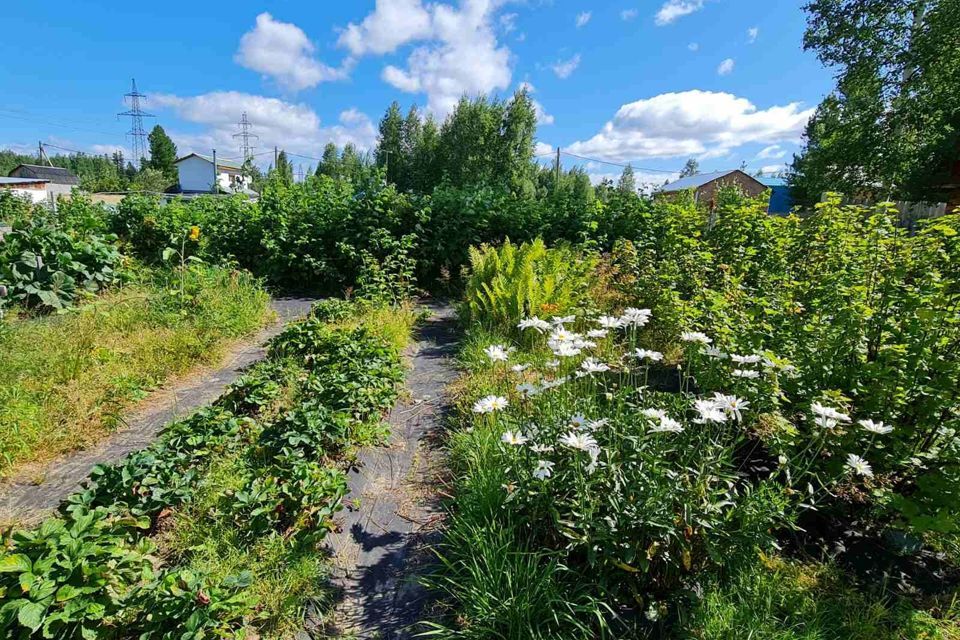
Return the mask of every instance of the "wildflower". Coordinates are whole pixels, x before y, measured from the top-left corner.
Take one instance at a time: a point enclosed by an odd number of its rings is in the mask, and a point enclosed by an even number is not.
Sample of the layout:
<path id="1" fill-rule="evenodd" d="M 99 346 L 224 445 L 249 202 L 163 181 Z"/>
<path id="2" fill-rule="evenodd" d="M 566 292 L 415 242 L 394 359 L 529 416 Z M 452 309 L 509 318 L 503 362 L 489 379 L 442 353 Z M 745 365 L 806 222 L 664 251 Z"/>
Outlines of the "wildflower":
<path id="1" fill-rule="evenodd" d="M 702 332 L 694 331 L 689 331 L 681 333 L 681 340 L 685 342 L 698 343 L 705 345 L 712 343 L 712 339 Z"/>
<path id="2" fill-rule="evenodd" d="M 599 317 L 597 321 L 600 326 L 606 329 L 617 329 L 623 327 L 624 323 L 622 319 L 616 317 L 608 316 L 603 315 Z"/>
<path id="3" fill-rule="evenodd" d="M 882 422 L 865 419 L 858 421 L 862 428 L 867 431 L 875 434 L 884 435 L 893 431 L 893 427 L 885 424 Z"/>
<path id="4" fill-rule="evenodd" d="M 580 432 L 571 431 L 560 438 L 560 443 L 570 448 L 588 452 L 594 449 L 598 449 L 598 445 L 596 441 L 591 435 Z"/>
<path id="5" fill-rule="evenodd" d="M 501 437 L 501 442 L 514 446 L 520 446 L 525 444 L 529 439 L 520 432 L 506 431 Z"/>
<path id="6" fill-rule="evenodd" d="M 587 473 L 592 475 L 596 470 L 598 466 L 598 462 L 600 454 L 600 450 L 599 446 L 597 446 L 587 450 L 588 456 L 589 454 L 591 460 L 589 464 L 584 468 Z"/>
<path id="7" fill-rule="evenodd" d="M 651 408 L 645 408 L 640 412 L 644 417 L 655 420 L 659 420 L 663 418 L 667 415 L 665 411 L 661 409 Z"/>
<path id="8" fill-rule="evenodd" d="M 700 415 L 693 421 L 698 424 L 721 423 L 727 421 L 727 415 L 722 408 L 720 408 L 714 400 L 706 399 L 699 399 L 694 402 L 694 407 Z"/>
<path id="9" fill-rule="evenodd" d="M 832 430 L 838 425 L 838 421 L 834 419 L 824 416 L 816 416 L 814 420 L 816 426 L 820 427 L 826 430 Z"/>
<path id="10" fill-rule="evenodd" d="M 511 371 L 515 372 L 516 373 L 520 373 L 524 371 L 529 368 L 529 364 L 516 364 L 511 367 Z"/>
<path id="11" fill-rule="evenodd" d="M 608 335 L 608 330 L 604 329 L 594 329 L 587 332 L 587 337 L 595 339 L 604 338 Z"/>
<path id="12" fill-rule="evenodd" d="M 732 416 L 738 422 L 742 421 L 742 416 L 741 412 L 749 406 L 749 402 L 732 395 L 726 395 L 719 393 L 715 393 L 713 399 L 717 407 L 725 412 L 728 416 Z"/>
<path id="13" fill-rule="evenodd" d="M 581 338 L 575 338 L 571 343 L 574 348 L 580 349 L 584 349 L 595 348 L 597 345 L 597 343 L 590 340 L 585 340 Z"/>
<path id="14" fill-rule="evenodd" d="M 745 356 L 743 355 L 731 354 L 730 357 L 734 363 L 742 365 L 746 364 L 747 365 L 761 363 L 762 357 L 758 355 L 749 355 Z"/>
<path id="15" fill-rule="evenodd" d="M 569 324 L 575 322 L 576 316 L 574 315 L 567 316 L 552 316 L 551 321 L 554 326 L 561 327 L 565 324 Z"/>
<path id="16" fill-rule="evenodd" d="M 550 360 L 552 361 L 547 361 L 545 364 L 548 368 L 555 369 L 559 367 L 560 365 L 560 361 L 558 360 Z"/>
<path id="17" fill-rule="evenodd" d="M 538 453 L 548 453 L 554 451 L 554 447 L 550 445 L 540 444 L 536 444 L 530 447 L 531 451 Z"/>
<path id="18" fill-rule="evenodd" d="M 609 423 L 609 419 L 605 418 L 597 419 L 586 422 L 584 426 L 588 431 L 595 431 L 600 428 L 605 426 Z"/>
<path id="19" fill-rule="evenodd" d="M 870 464 L 863 458 L 852 453 L 847 456 L 846 466 L 851 472 L 866 477 L 873 477 L 873 472 Z"/>
<path id="20" fill-rule="evenodd" d="M 199 240 L 200 236 L 200 227 L 195 225 L 190 227 L 189 235 L 189 239 L 195 242 Z"/>
<path id="21" fill-rule="evenodd" d="M 834 408 L 821 405 L 820 403 L 814 402 L 811 406 L 811 410 L 815 415 L 819 416 L 840 422 L 848 423 L 852 420 L 850 417 Z"/>
<path id="22" fill-rule="evenodd" d="M 517 392 L 521 394 L 521 396 L 528 398 L 532 397 L 538 394 L 540 390 L 536 385 L 529 383 L 524 383 L 516 385 Z"/>
<path id="23" fill-rule="evenodd" d="M 703 351 L 704 355 L 711 358 L 716 359 L 725 359 L 727 356 L 727 354 L 718 348 L 711 346 L 707 346 Z"/>
<path id="24" fill-rule="evenodd" d="M 541 385 L 541 390 L 547 390 L 558 387 L 565 383 L 570 379 L 565 376 L 564 377 L 558 378 L 552 381 L 544 381 Z"/>
<path id="25" fill-rule="evenodd" d="M 551 476 L 553 467 L 555 466 L 553 462 L 543 460 L 539 460 L 537 464 L 537 468 L 534 470 L 533 475 L 537 480 L 543 480 Z"/>
<path id="26" fill-rule="evenodd" d="M 664 357 L 661 352 L 637 348 L 633 355 L 640 360 L 648 360 L 652 362 L 657 362 L 662 361 Z"/>
<path id="27" fill-rule="evenodd" d="M 522 320 L 517 326 L 521 329 L 533 328 L 539 333 L 541 334 L 550 329 L 551 325 L 547 321 L 539 319 L 536 315 L 530 318 Z"/>
<path id="28" fill-rule="evenodd" d="M 569 424 L 574 427 L 578 429 L 582 428 L 587 422 L 585 417 L 581 414 L 574 414 L 569 420 Z"/>
<path id="29" fill-rule="evenodd" d="M 682 425 L 677 421 L 667 416 L 662 416 L 658 424 L 650 428 L 650 431 L 658 433 L 663 432 L 679 433 L 684 430 Z"/>
<path id="30" fill-rule="evenodd" d="M 639 309 L 630 307 L 626 309 L 621 317 L 621 321 L 626 325 L 630 325 L 638 327 L 643 327 L 648 323 L 652 314 L 651 309 Z"/>
<path id="31" fill-rule="evenodd" d="M 754 370 L 737 369 L 732 370 L 732 376 L 747 379 L 755 379 L 760 377 L 760 373 Z"/>
<path id="32" fill-rule="evenodd" d="M 610 370 L 609 365 L 599 362 L 592 358 L 588 358 L 581 363 L 581 369 L 587 373 L 587 374 L 602 373 Z"/>
<path id="33" fill-rule="evenodd" d="M 501 396 L 491 395 L 477 401 L 473 406 L 473 412 L 481 414 L 490 413 L 504 409 L 509 405 L 507 399 Z"/>
<path id="34" fill-rule="evenodd" d="M 553 354 L 559 357 L 571 357 L 579 355 L 582 350 L 569 342 L 563 342 L 553 347 Z"/>
<path id="35" fill-rule="evenodd" d="M 508 349 L 502 345 L 490 345 L 484 349 L 484 352 L 492 362 L 496 362 L 501 361 L 505 362 L 508 360 L 511 349 Z"/>

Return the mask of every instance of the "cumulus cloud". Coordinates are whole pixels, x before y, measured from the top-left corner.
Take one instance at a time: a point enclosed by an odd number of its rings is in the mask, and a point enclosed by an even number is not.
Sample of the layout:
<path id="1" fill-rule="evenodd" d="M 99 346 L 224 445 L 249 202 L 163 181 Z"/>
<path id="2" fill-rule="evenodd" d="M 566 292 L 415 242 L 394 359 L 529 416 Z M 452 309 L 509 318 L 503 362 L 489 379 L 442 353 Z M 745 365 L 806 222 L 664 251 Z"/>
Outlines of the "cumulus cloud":
<path id="1" fill-rule="evenodd" d="M 375 9 L 359 24 L 350 23 L 340 35 L 339 45 L 348 49 L 354 56 L 390 53 L 406 43 L 422 43 L 410 53 L 405 66 L 389 65 L 382 70 L 381 79 L 403 92 L 424 93 L 428 96 L 428 110 L 441 117 L 450 112 L 463 95 L 473 95 L 506 89 L 511 83 L 510 50 L 498 43 L 495 31 L 496 10 L 503 4 L 501 0 L 464 0 L 456 7 L 444 3 L 425 4 L 420 0 L 377 0 Z M 513 29 L 515 17 L 500 16 L 499 26 L 506 31 Z"/>
<path id="2" fill-rule="evenodd" d="M 576 27 L 580 28 L 588 24 L 592 16 L 592 12 L 587 11 L 579 14 L 576 18 Z"/>
<path id="3" fill-rule="evenodd" d="M 208 154 L 213 147 L 226 157 L 237 154 L 237 142 L 233 137 L 241 114 L 245 111 L 253 126 L 252 132 L 261 137 L 258 144 L 261 151 L 276 147 L 304 155 L 319 156 L 325 143 L 332 142 L 340 146 L 351 143 L 364 150 L 372 148 L 376 143 L 377 131 L 369 117 L 355 109 L 348 109 L 341 113 L 337 124 L 324 127 L 318 115 L 308 105 L 288 102 L 279 99 L 232 91 L 222 91 L 186 97 L 168 94 L 156 94 L 150 97 L 153 108 L 170 110 L 185 121 L 206 127 L 203 132 L 196 134 L 170 132 L 181 154 L 193 151 Z M 272 161 L 272 157 L 264 156 L 265 163 Z"/>
<path id="4" fill-rule="evenodd" d="M 778 159 L 783 158 L 786 154 L 788 152 L 779 145 L 772 145 L 764 148 L 757 154 L 756 159 Z"/>
<path id="5" fill-rule="evenodd" d="M 690 42 L 687 47 L 691 52 L 695 52 L 699 50 L 699 43 L 695 42 Z"/>
<path id="6" fill-rule="evenodd" d="M 579 66 L 581 59 L 580 54 L 576 54 L 571 58 L 567 60 L 559 60 L 554 64 L 550 67 L 558 78 L 565 79 L 569 77 Z"/>
<path id="7" fill-rule="evenodd" d="M 516 21 L 519 15 L 515 13 L 508 13 L 500 16 L 499 21 L 502 30 L 506 33 L 510 33 L 516 29 Z"/>
<path id="8" fill-rule="evenodd" d="M 728 93 L 693 90 L 683 92 L 662 94 L 623 105 L 595 136 L 587 140 L 576 142 L 568 147 L 571 152 L 614 162 L 624 162 L 647 158 L 689 157 L 704 154 L 716 157 L 744 144 L 755 143 L 799 142 L 805 125 L 815 109 L 802 109 L 801 103 L 796 102 L 760 110 L 748 100 Z"/>
<path id="9" fill-rule="evenodd" d="M 788 168 L 788 164 L 779 164 L 777 165 L 766 165 L 761 168 L 761 172 L 766 175 L 777 175 L 785 172 Z"/>
<path id="10" fill-rule="evenodd" d="M 654 191 L 666 183 L 679 179 L 679 172 L 660 172 L 634 168 L 634 175 L 639 190 L 645 192 Z M 606 180 L 617 183 L 623 170 L 593 162 L 587 162 L 583 167 L 593 185 L 597 185 Z"/>
<path id="11" fill-rule="evenodd" d="M 550 125 L 554 124 L 555 120 L 554 116 L 548 114 L 542 104 L 537 100 L 532 97 L 536 90 L 536 89 L 530 82 L 522 82 L 518 87 L 519 90 L 525 89 L 529 95 L 536 114 L 537 124 L 540 125 Z"/>
<path id="12" fill-rule="evenodd" d="M 734 69 L 735 65 L 735 61 L 731 58 L 727 58 L 721 62 L 717 69 L 717 73 L 722 76 L 729 75 Z"/>
<path id="13" fill-rule="evenodd" d="M 627 9 L 620 12 L 622 13 L 620 14 L 622 21 L 630 21 L 634 19 L 638 16 L 638 9 Z"/>
<path id="14" fill-rule="evenodd" d="M 535 156 L 545 156 L 551 154 L 555 151 L 554 147 L 546 143 L 539 141 L 537 141 L 535 145 L 534 152 Z"/>
<path id="15" fill-rule="evenodd" d="M 659 26 L 671 24 L 680 18 L 693 13 L 702 9 L 704 5 L 704 0 L 667 0 L 660 8 L 655 16 L 655 23 Z"/>
<path id="16" fill-rule="evenodd" d="M 349 74 L 350 66 L 349 60 L 339 69 L 326 65 L 314 57 L 315 47 L 302 30 L 294 24 L 277 21 L 267 12 L 257 16 L 254 28 L 242 36 L 235 60 L 239 64 L 273 79 L 284 88 L 294 91 L 314 87 L 323 82 L 345 79 Z"/>
<path id="17" fill-rule="evenodd" d="M 752 27 L 747 30 L 748 38 L 748 43 L 752 44 L 757 40 L 759 33 L 759 27 Z"/>

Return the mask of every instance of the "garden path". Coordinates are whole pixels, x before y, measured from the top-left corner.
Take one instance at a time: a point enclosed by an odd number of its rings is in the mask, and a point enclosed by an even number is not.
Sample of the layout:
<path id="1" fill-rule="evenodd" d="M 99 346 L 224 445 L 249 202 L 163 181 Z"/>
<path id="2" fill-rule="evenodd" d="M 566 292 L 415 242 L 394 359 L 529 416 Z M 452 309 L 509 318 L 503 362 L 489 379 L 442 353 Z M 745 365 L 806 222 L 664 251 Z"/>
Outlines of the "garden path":
<path id="1" fill-rule="evenodd" d="M 426 593 L 413 579 L 426 559 L 426 545 L 434 541 L 441 515 L 438 493 L 442 457 L 436 444 L 446 405 L 445 388 L 456 376 L 453 358 L 457 336 L 455 315 L 451 307 L 437 303 L 426 304 L 431 315 L 420 329 L 408 354 L 412 368 L 407 379 L 407 394 L 390 413 L 391 437 L 385 446 L 366 449 L 360 453 L 356 472 L 350 474 L 347 502 L 350 507 L 341 519 L 337 532 L 327 538 L 334 555 L 333 581 L 341 598 L 330 622 L 313 624 L 324 631 L 360 639 L 397 640 L 412 637 L 410 626 L 420 618 L 419 614 L 428 599 Z"/>
<path id="2" fill-rule="evenodd" d="M 203 369 L 154 392 L 122 419 L 126 426 L 91 448 L 74 452 L 44 465 L 31 473 L 33 481 L 22 475 L 0 485 L 0 525 L 18 524 L 25 525 L 39 522 L 57 507 L 62 500 L 75 490 L 97 464 L 117 462 L 130 453 L 147 447 L 164 426 L 213 402 L 250 366 L 266 356 L 266 342 L 281 331 L 286 324 L 306 314 L 315 300 L 307 298 L 279 298 L 271 301 L 271 306 L 278 316 L 278 321 L 232 347 L 215 370 Z"/>

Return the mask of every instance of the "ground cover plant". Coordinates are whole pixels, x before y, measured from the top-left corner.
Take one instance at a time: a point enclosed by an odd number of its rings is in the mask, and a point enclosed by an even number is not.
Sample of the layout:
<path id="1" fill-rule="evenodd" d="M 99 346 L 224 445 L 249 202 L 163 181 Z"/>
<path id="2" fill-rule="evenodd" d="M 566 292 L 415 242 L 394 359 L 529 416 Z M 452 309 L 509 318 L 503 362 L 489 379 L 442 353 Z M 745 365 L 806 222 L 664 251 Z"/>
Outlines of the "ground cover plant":
<path id="1" fill-rule="evenodd" d="M 494 307 L 471 306 L 473 324 L 461 357 L 468 373 L 460 383 L 456 430 L 450 441 L 455 498 L 438 569 L 427 581 L 448 599 L 451 622 L 425 622 L 425 636 L 470 638 L 607 637 L 773 637 L 956 637 L 956 587 L 957 352 L 957 213 L 929 223 L 913 236 L 898 227 L 892 207 L 845 207 L 829 198 L 809 218 L 771 218 L 760 203 L 725 192 L 712 216 L 681 201 L 639 212 L 631 239 L 621 239 L 597 272 L 602 287 L 575 313 L 555 314 L 549 304 L 525 308 L 515 327 L 506 326 Z M 777 604 L 770 600 L 774 583 L 786 589 Z"/>
<path id="2" fill-rule="evenodd" d="M 16 637 L 184 637 L 212 637 L 252 633 L 281 635 L 302 622 L 306 604 L 323 596 L 322 578 L 325 568 L 318 546 L 341 505 L 346 486 L 343 466 L 352 448 L 382 436 L 379 418 L 396 397 L 404 373 L 398 349 L 418 316 L 411 309 L 345 309 L 340 304 L 322 304 L 309 319 L 288 329 L 273 342 L 269 357 L 233 386 L 214 406 L 167 428 L 153 445 L 116 465 L 97 469 L 85 487 L 62 504 L 60 515 L 35 529 L 7 532 L 0 562 L 0 622 Z M 365 327 L 366 316 L 380 320 L 376 326 Z"/>

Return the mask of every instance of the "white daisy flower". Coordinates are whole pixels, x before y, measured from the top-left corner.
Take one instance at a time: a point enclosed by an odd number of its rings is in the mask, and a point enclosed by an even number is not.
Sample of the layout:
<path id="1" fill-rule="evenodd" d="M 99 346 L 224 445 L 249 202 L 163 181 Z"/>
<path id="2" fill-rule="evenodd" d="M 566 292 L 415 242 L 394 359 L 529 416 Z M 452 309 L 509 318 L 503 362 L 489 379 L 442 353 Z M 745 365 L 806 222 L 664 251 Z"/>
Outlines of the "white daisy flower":
<path id="1" fill-rule="evenodd" d="M 552 324 L 555 326 L 561 326 L 565 324 L 569 324 L 575 322 L 576 319 L 576 315 L 570 315 L 568 316 L 553 316 L 551 319 Z"/>
<path id="2" fill-rule="evenodd" d="M 814 421 L 815 425 L 823 429 L 828 430 L 832 430 L 838 425 L 838 421 L 834 419 L 824 416 L 815 416 Z"/>
<path id="3" fill-rule="evenodd" d="M 708 346 L 703 349 L 703 353 L 708 357 L 715 359 L 725 359 L 727 356 L 727 354 L 718 348 L 712 346 Z"/>
<path id="4" fill-rule="evenodd" d="M 587 332 L 587 338 L 597 339 L 604 338 L 608 335 L 608 330 L 604 329 L 594 329 Z"/>
<path id="5" fill-rule="evenodd" d="M 595 431 L 609 424 L 609 419 L 605 418 L 588 421 L 584 426 L 588 431 Z"/>
<path id="6" fill-rule="evenodd" d="M 651 408 L 645 408 L 639 412 L 645 417 L 654 420 L 660 420 L 668 416 L 665 411 L 661 409 Z"/>
<path id="7" fill-rule="evenodd" d="M 533 475 L 537 480 L 543 480 L 551 476 L 553 468 L 555 465 L 553 462 L 544 460 L 539 460 L 537 464 L 537 468 L 534 470 Z"/>
<path id="8" fill-rule="evenodd" d="M 599 317 L 597 321 L 600 326 L 608 330 L 612 329 L 616 329 L 620 328 L 624 326 L 624 322 L 620 318 L 609 316 L 604 316 Z"/>
<path id="9" fill-rule="evenodd" d="M 663 416 L 658 424 L 650 428 L 650 431 L 658 433 L 664 432 L 679 433 L 684 430 L 683 426 L 677 421 L 667 416 Z"/>
<path id="10" fill-rule="evenodd" d="M 592 358 L 586 358 L 581 364 L 581 369 L 587 373 L 587 374 L 602 373 L 610 370 L 609 365 L 598 361 Z"/>
<path id="11" fill-rule="evenodd" d="M 638 327 L 643 327 L 648 323 L 651 317 L 652 313 L 650 309 L 640 309 L 629 307 L 624 312 L 621 317 L 621 319 L 625 325 L 632 325 Z"/>
<path id="12" fill-rule="evenodd" d="M 685 342 L 696 343 L 707 345 L 712 343 L 712 339 L 702 332 L 694 331 L 689 331 L 681 333 L 681 340 Z"/>
<path id="13" fill-rule="evenodd" d="M 548 368 L 555 369 L 559 367 L 560 365 L 560 361 L 558 360 L 550 360 L 545 363 L 545 364 Z"/>
<path id="14" fill-rule="evenodd" d="M 652 362 L 659 362 L 663 360 L 664 356 L 661 352 L 639 348 L 635 350 L 633 355 L 640 360 L 648 360 Z"/>
<path id="15" fill-rule="evenodd" d="M 815 415 L 827 418 L 840 422 L 848 423 L 852 420 L 848 415 L 841 412 L 834 408 L 823 405 L 815 401 L 811 406 L 811 410 Z"/>
<path id="16" fill-rule="evenodd" d="M 754 370 L 737 369 L 732 370 L 732 376 L 747 379 L 756 379 L 760 377 L 760 373 Z"/>
<path id="17" fill-rule="evenodd" d="M 762 357 L 758 355 L 743 355 L 731 354 L 730 357 L 733 362 L 737 364 L 744 365 L 756 364 L 761 362 Z"/>
<path id="18" fill-rule="evenodd" d="M 585 425 L 587 421 L 585 417 L 581 414 L 575 414 L 569 419 L 568 424 L 576 428 L 580 429 Z"/>
<path id="19" fill-rule="evenodd" d="M 700 415 L 693 421 L 699 424 L 720 423 L 727 421 L 727 415 L 723 409 L 719 407 L 715 401 L 710 399 L 699 399 L 694 402 L 694 407 Z"/>
<path id="20" fill-rule="evenodd" d="M 739 423 L 742 419 L 742 411 L 749 407 L 749 402 L 732 395 L 727 395 L 715 392 L 713 400 L 718 408 L 726 412 L 728 416 L 732 416 Z"/>
<path id="21" fill-rule="evenodd" d="M 553 354 L 558 357 L 573 357 L 581 354 L 582 350 L 569 342 L 564 342 L 553 347 Z"/>
<path id="22" fill-rule="evenodd" d="M 529 368 L 530 364 L 516 364 L 511 367 L 512 371 L 516 373 L 520 373 L 524 371 Z"/>
<path id="23" fill-rule="evenodd" d="M 536 385 L 529 383 L 524 383 L 516 385 L 516 389 L 522 396 L 527 398 L 532 397 L 538 394 L 540 390 Z"/>
<path id="24" fill-rule="evenodd" d="M 863 458 L 850 452 L 847 457 L 846 465 L 850 472 L 866 477 L 873 477 L 873 471 L 871 465 Z"/>
<path id="25" fill-rule="evenodd" d="M 551 324 L 544 320 L 542 320 L 536 316 L 522 320 L 517 326 L 521 329 L 533 328 L 539 333 L 543 333 L 551 328 Z"/>
<path id="26" fill-rule="evenodd" d="M 502 345 L 490 345 L 484 349 L 484 352 L 491 361 L 494 362 L 502 361 L 504 362 L 508 360 L 511 349 L 506 348 Z"/>
<path id="27" fill-rule="evenodd" d="M 598 449 L 598 445 L 595 439 L 590 435 L 586 433 L 573 431 L 563 435 L 560 439 L 560 443 L 570 448 L 588 452 L 592 450 Z"/>
<path id="28" fill-rule="evenodd" d="M 477 401 L 473 406 L 473 412 L 483 414 L 490 413 L 504 409 L 509 405 L 507 399 L 501 396 L 491 395 Z"/>
<path id="29" fill-rule="evenodd" d="M 893 427 L 885 424 L 881 421 L 875 421 L 868 419 L 864 419 L 858 421 L 862 428 L 867 431 L 876 434 L 883 435 L 893 432 Z"/>
<path id="30" fill-rule="evenodd" d="M 554 447 L 550 445 L 540 444 L 535 444 L 530 447 L 531 451 L 538 453 L 548 453 L 554 451 Z"/>
<path id="31" fill-rule="evenodd" d="M 520 432 L 506 431 L 501 437 L 501 442 L 514 446 L 520 446 L 525 444 L 529 439 Z"/>

